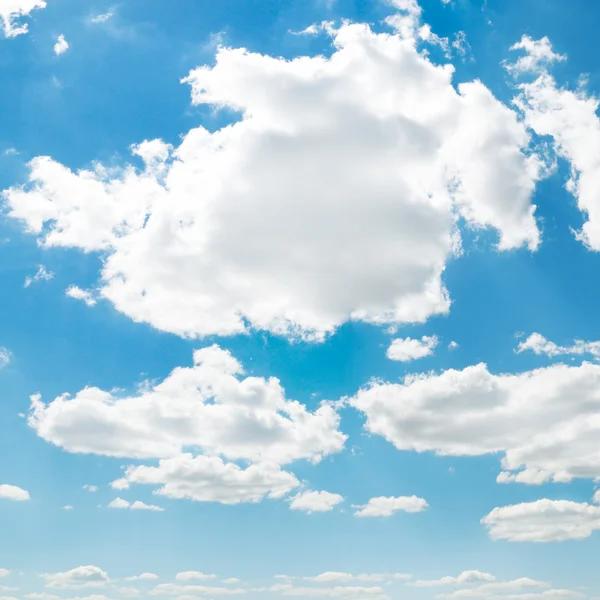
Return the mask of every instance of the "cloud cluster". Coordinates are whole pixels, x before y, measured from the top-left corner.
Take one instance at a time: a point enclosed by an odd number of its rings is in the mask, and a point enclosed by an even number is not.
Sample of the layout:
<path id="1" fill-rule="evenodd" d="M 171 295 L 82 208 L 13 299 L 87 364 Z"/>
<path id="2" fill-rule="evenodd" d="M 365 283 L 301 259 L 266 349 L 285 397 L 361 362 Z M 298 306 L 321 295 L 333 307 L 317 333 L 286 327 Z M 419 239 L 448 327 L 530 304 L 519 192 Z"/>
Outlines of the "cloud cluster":
<path id="1" fill-rule="evenodd" d="M 573 367 L 560 364 L 519 374 L 491 374 L 484 363 L 459 370 L 448 370 L 438 374 L 425 374 L 409 377 L 399 384 L 375 382 L 357 393 L 348 402 L 366 415 L 366 429 L 385 438 L 401 450 L 432 451 L 440 455 L 469 456 L 503 453 L 500 482 L 516 481 L 533 485 L 551 481 L 569 482 L 574 478 L 600 478 L 600 457 L 597 446 L 600 424 L 600 366 L 585 362 L 581 366 Z"/>
<path id="2" fill-rule="evenodd" d="M 139 510 L 159 512 L 163 512 L 165 509 L 158 506 L 153 505 L 149 505 L 143 502 L 139 501 L 135 501 L 132 503 L 126 500 L 119 498 L 117 498 L 110 502 L 108 506 L 109 508 L 127 510 Z"/>
<path id="3" fill-rule="evenodd" d="M 452 85 L 453 66 L 436 66 L 419 49 L 415 33 L 420 21 L 420 7 L 413 2 L 394 3 L 401 12 L 389 21 L 395 33 L 376 33 L 364 24 L 344 24 L 330 32 L 335 50 L 330 57 L 316 56 L 285 60 L 240 49 L 220 48 L 214 66 L 194 69 L 184 81 L 191 86 L 193 103 L 237 111 L 240 119 L 211 133 L 200 126 L 186 133 L 177 148 L 155 139 L 133 146 L 134 162 L 117 171 L 100 166 L 75 172 L 47 156 L 32 160 L 28 184 L 4 192 L 12 217 L 20 220 L 46 247 L 59 246 L 106 253 L 98 293 L 130 318 L 182 336 L 233 335 L 254 328 L 307 339 L 321 339 L 348 319 L 379 323 L 421 322 L 448 309 L 451 302 L 442 282 L 443 269 L 459 244 L 457 216 L 475 227 L 494 229 L 501 250 L 526 246 L 535 250 L 540 240 L 531 199 L 542 163 L 529 149 L 530 137 L 514 111 L 504 105 L 479 81 Z"/>
<path id="4" fill-rule="evenodd" d="M 547 339 L 542 335 L 538 333 L 532 333 L 527 339 L 519 343 L 517 349 L 517 353 L 521 353 L 527 351 L 531 351 L 538 355 L 545 355 L 552 358 L 563 355 L 572 355 L 579 356 L 589 354 L 595 359 L 600 359 L 600 341 L 594 341 L 592 342 L 580 340 L 575 340 L 573 344 L 569 346 L 561 346 Z"/>

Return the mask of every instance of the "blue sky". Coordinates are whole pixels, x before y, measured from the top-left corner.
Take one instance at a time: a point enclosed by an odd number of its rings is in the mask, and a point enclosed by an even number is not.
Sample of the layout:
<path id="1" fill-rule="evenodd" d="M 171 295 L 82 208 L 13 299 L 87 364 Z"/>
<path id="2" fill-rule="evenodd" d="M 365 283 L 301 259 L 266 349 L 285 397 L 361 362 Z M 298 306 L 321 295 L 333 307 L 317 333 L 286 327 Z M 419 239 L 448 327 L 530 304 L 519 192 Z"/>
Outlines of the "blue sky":
<path id="1" fill-rule="evenodd" d="M 596 318 L 600 240 L 600 121 L 595 112 L 600 83 L 594 39 L 600 16 L 595 3 L 560 0 L 356 0 L 84 3 L 65 0 L 0 0 L 0 82 L 0 191 L 0 594 L 0 600 L 247 597 L 372 599 L 469 597 L 512 600 L 600 597 L 596 564 L 600 532 L 600 449 L 600 324 Z"/>

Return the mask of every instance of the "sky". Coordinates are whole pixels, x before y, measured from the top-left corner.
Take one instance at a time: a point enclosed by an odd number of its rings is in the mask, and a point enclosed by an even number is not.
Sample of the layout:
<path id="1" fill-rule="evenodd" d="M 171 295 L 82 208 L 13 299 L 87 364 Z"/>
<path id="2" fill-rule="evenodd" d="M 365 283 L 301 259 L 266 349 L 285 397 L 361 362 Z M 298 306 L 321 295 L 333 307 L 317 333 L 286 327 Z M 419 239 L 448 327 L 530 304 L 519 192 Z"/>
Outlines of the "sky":
<path id="1" fill-rule="evenodd" d="M 345 600 L 555 600 L 600 598 L 597 558 L 600 546 L 600 324 L 597 317 L 600 238 L 600 79 L 596 40 L 600 9 L 593 0 L 220 0 L 141 1 L 0 0 L 0 600 L 55 600 L 339 598 Z"/>

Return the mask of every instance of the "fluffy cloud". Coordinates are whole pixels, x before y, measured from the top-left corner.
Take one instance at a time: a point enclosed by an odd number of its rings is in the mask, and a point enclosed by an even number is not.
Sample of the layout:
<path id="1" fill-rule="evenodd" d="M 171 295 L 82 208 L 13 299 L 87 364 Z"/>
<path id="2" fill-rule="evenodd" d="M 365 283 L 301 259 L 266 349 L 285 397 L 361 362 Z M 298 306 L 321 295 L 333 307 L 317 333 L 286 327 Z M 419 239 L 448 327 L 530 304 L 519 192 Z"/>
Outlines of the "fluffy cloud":
<path id="1" fill-rule="evenodd" d="M 514 64 L 505 64 L 507 70 L 515 74 L 520 74 L 528 72 L 537 72 L 545 70 L 552 63 L 566 60 L 566 56 L 553 52 L 551 43 L 547 36 L 539 40 L 534 40 L 529 36 L 523 35 L 521 41 L 514 44 L 510 49 L 514 51 L 519 50 L 525 50 L 525 55 L 518 58 Z"/>
<path id="2" fill-rule="evenodd" d="M 84 290 L 74 285 L 70 285 L 65 292 L 66 295 L 72 298 L 83 301 L 87 305 L 91 307 L 96 305 L 97 301 L 92 292 L 88 290 Z"/>
<path id="3" fill-rule="evenodd" d="M 562 355 L 583 355 L 588 354 L 592 356 L 596 359 L 600 359 L 600 341 L 589 342 L 581 340 L 575 340 L 571 346 L 560 346 L 553 342 L 548 340 L 542 335 L 538 333 L 532 333 L 527 339 L 519 343 L 517 349 L 517 353 L 521 353 L 527 351 L 531 351 L 538 355 L 545 355 L 551 358 Z"/>
<path id="4" fill-rule="evenodd" d="M 290 504 L 291 509 L 310 513 L 315 512 L 327 512 L 333 510 L 336 506 L 345 500 L 341 495 L 324 491 L 306 491 L 295 496 L 292 500 Z"/>
<path id="5" fill-rule="evenodd" d="M 293 474 L 282 470 L 275 464 L 252 464 L 244 469 L 235 464 L 223 462 L 219 457 L 193 456 L 186 454 L 174 458 L 161 460 L 157 467 L 145 466 L 132 466 L 127 469 L 123 478 L 114 482 L 113 487 L 117 489 L 127 488 L 131 484 L 145 484 L 162 486 L 154 493 L 176 499 L 187 499 L 204 502 L 219 502 L 225 504 L 236 504 L 242 502 L 258 502 L 267 496 L 271 498 L 281 498 L 298 486 L 299 482 Z"/>
<path id="6" fill-rule="evenodd" d="M 197 571 L 183 571 L 185 572 L 180 572 L 176 574 L 175 579 L 180 581 L 201 580 L 215 579 L 217 575 L 211 574 L 207 574 Z"/>
<path id="7" fill-rule="evenodd" d="M 366 505 L 352 507 L 357 509 L 354 516 L 361 517 L 388 517 L 399 511 L 413 513 L 424 511 L 428 507 L 428 503 L 422 498 L 415 496 L 405 497 L 381 497 L 371 498 Z"/>
<path id="8" fill-rule="evenodd" d="M 66 52 L 70 48 L 69 44 L 62 33 L 58 37 L 56 42 L 53 48 L 55 55 L 59 56 Z"/>
<path id="9" fill-rule="evenodd" d="M 24 283 L 24 287 L 26 288 L 30 287 L 32 283 L 39 281 L 46 281 L 54 279 L 54 274 L 46 269 L 44 265 L 39 265 L 38 270 L 33 276 L 27 276 Z"/>
<path id="10" fill-rule="evenodd" d="M 520 93 L 513 103 L 522 111 L 525 124 L 538 135 L 551 137 L 556 154 L 569 162 L 571 167 L 571 175 L 566 188 L 575 196 L 579 208 L 586 221 L 577 235 L 591 250 L 600 251 L 600 203 L 597 192 L 600 181 L 600 120 L 597 115 L 598 100 L 586 91 L 582 84 L 579 89 L 571 90 L 559 87 L 547 70 L 543 69 L 536 81 L 519 84 Z"/>
<path id="11" fill-rule="evenodd" d="M 184 447 L 199 448 L 211 453 L 218 453 L 232 460 L 268 461 L 283 464 L 299 459 L 318 461 L 321 457 L 341 450 L 347 437 L 338 430 L 339 416 L 332 406 L 324 404 L 314 412 L 309 412 L 303 404 L 286 398 L 276 378 L 242 377 L 242 365 L 229 353 L 215 345 L 194 352 L 194 367 L 175 369 L 164 381 L 134 397 L 116 398 L 111 393 L 95 388 L 86 388 L 73 397 L 62 395 L 47 405 L 34 396 L 28 422 L 42 438 L 71 452 L 138 458 L 171 457 L 179 455 Z M 164 473 L 176 464 L 188 464 L 185 458 L 178 462 L 165 462 L 157 472 Z M 213 465 L 220 472 L 222 468 L 215 462 L 200 462 L 194 463 L 194 470 Z"/>
<path id="12" fill-rule="evenodd" d="M 28 24 L 18 24 L 19 19 L 30 14 L 33 10 L 45 8 L 46 4 L 45 0 L 0 0 L 0 26 L 6 37 L 15 37 L 28 32 Z"/>
<path id="13" fill-rule="evenodd" d="M 561 500 L 542 499 L 534 502 L 494 508 L 488 515 L 481 519 L 481 523 L 487 528 L 492 539 L 503 539 L 513 542 L 548 542 L 587 538 L 596 530 L 600 529 L 600 506 Z"/>
<path id="14" fill-rule="evenodd" d="M 560 364 L 519 374 L 494 375 L 482 364 L 445 372 L 408 377 L 401 384 L 373 383 L 348 401 L 367 416 L 365 427 L 372 433 L 381 435 L 400 449 L 420 452 L 433 451 L 440 455 L 473 456 L 504 452 L 500 482 L 514 481 L 537 484 L 552 480 L 566 482 L 576 477 L 587 478 L 600 477 L 600 456 L 596 450 L 600 424 L 600 365 L 584 363 L 576 368 Z"/>
<path id="15" fill-rule="evenodd" d="M 30 500 L 30 496 L 29 492 L 19 487 L 11 485 L 5 484 L 0 484 L 0 499 L 5 499 L 15 501 L 26 501 Z"/>
<path id="16" fill-rule="evenodd" d="M 126 577 L 125 580 L 127 581 L 148 580 L 155 580 L 159 578 L 157 574 L 152 573 L 148 572 L 146 572 L 136 576 Z"/>
<path id="17" fill-rule="evenodd" d="M 496 578 L 492 575 L 488 573 L 475 570 L 461 572 L 457 577 L 447 576 L 434 580 L 418 580 L 411 584 L 412 585 L 418 587 L 433 587 L 449 585 L 461 585 L 473 583 L 490 582 L 495 582 Z"/>
<path id="18" fill-rule="evenodd" d="M 398 338 L 393 340 L 387 351 L 387 357 L 392 360 L 407 362 L 429 356 L 433 354 L 434 350 L 438 343 L 438 336 L 423 336 L 420 340 L 411 338 Z"/>
<path id="19" fill-rule="evenodd" d="M 233 335 L 254 328 L 318 340 L 349 319 L 371 322 L 419 322 L 449 309 L 449 298 L 441 280 L 445 265 L 457 245 L 456 220 L 458 214 L 473 226 L 492 228 L 498 233 L 500 250 L 539 245 L 539 235 L 530 198 L 540 174 L 540 160 L 527 150 L 531 139 L 515 113 L 498 101 L 480 81 L 452 85 L 453 66 L 435 66 L 418 48 L 414 34 L 421 12 L 415 1 L 393 3 L 404 12 L 389 22 L 398 30 L 392 34 L 376 33 L 364 24 L 344 24 L 331 32 L 334 48 L 332 56 L 301 57 L 290 61 L 240 49 L 220 48 L 214 66 L 194 69 L 184 81 L 191 86 L 193 104 L 236 110 L 241 119 L 212 133 L 201 127 L 188 131 L 177 148 L 154 139 L 132 147 L 135 158 L 144 167 L 124 166 L 120 172 L 100 166 L 76 172 L 46 156 L 32 160 L 28 184 L 4 193 L 12 215 L 46 246 L 72 247 L 106 253 L 99 293 L 130 318 L 182 336 Z"/>
<path id="20" fill-rule="evenodd" d="M 109 503 L 108 507 L 115 509 L 143 510 L 159 512 L 163 512 L 165 509 L 158 506 L 145 504 L 144 502 L 138 501 L 130 502 L 120 498 L 117 498 Z"/>
<path id="21" fill-rule="evenodd" d="M 46 587 L 56 589 L 80 589 L 106 586 L 109 582 L 109 578 L 106 572 L 95 566 L 81 566 L 68 571 L 41 575 L 46 581 Z"/>

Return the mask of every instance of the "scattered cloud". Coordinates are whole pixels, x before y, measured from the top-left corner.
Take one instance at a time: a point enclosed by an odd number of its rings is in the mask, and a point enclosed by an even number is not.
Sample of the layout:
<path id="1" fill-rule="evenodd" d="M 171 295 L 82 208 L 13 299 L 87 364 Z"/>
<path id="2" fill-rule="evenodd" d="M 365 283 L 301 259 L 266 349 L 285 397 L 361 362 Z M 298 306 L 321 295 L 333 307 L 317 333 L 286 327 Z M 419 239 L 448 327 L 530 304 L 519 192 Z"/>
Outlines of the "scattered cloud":
<path id="1" fill-rule="evenodd" d="M 318 512 L 327 512 L 333 510 L 336 506 L 344 501 L 343 496 L 325 491 L 306 491 L 297 495 L 291 500 L 290 507 L 293 510 L 301 511 L 309 513 Z"/>
<path id="2" fill-rule="evenodd" d="M 29 492 L 19 487 L 12 485 L 4 484 L 0 484 L 0 500 L 8 500 L 20 502 L 30 500 L 30 496 Z"/>
<path id="3" fill-rule="evenodd" d="M 438 340 L 437 336 L 423 336 L 420 340 L 407 337 L 394 339 L 387 351 L 387 357 L 392 360 L 407 362 L 433 355 L 435 349 L 438 344 Z"/>
<path id="4" fill-rule="evenodd" d="M 72 285 L 65 291 L 66 295 L 70 297 L 75 299 L 84 301 L 87 305 L 91 307 L 96 305 L 97 301 L 94 295 L 90 291 L 81 289 L 78 286 Z"/>
<path id="5" fill-rule="evenodd" d="M 160 577 L 156 574 L 149 572 L 145 572 L 135 576 L 126 577 L 125 580 L 127 581 L 148 580 L 155 580 L 159 578 Z"/>
<path id="6" fill-rule="evenodd" d="M 206 574 L 199 571 L 183 571 L 185 572 L 180 572 L 176 574 L 175 579 L 181 581 L 202 580 L 206 580 L 215 579 L 217 576 L 213 574 Z"/>
<path id="7" fill-rule="evenodd" d="M 453 351 L 451 350 L 455 350 L 459 348 L 459 344 L 457 342 L 453 341 L 451 341 L 448 345 L 448 350 Z"/>
<path id="8" fill-rule="evenodd" d="M 509 49 L 513 51 L 518 50 L 524 50 L 526 54 L 518 58 L 515 63 L 505 63 L 505 68 L 510 72 L 514 74 L 531 73 L 538 73 L 545 70 L 548 66 L 555 62 L 566 60 L 566 55 L 561 55 L 553 52 L 550 40 L 546 37 L 536 40 L 527 35 L 523 35 L 521 41 L 516 43 Z"/>
<path id="9" fill-rule="evenodd" d="M 71 505 L 66 505 L 62 507 L 64 509 L 62 510 L 70 511 L 74 509 L 75 508 Z"/>
<path id="10" fill-rule="evenodd" d="M 495 582 L 496 578 L 492 575 L 488 573 L 475 570 L 468 571 L 464 571 L 455 577 L 451 576 L 446 576 L 436 580 L 418 580 L 410 584 L 417 587 L 435 587 L 449 585 L 460 585 L 473 583 L 490 582 Z"/>
<path id="11" fill-rule="evenodd" d="M 26 288 L 30 287 L 32 283 L 39 281 L 48 281 L 54 279 L 54 273 L 46 269 L 44 265 L 39 265 L 37 272 L 32 276 L 27 276 L 24 283 L 24 287 Z"/>
<path id="12" fill-rule="evenodd" d="M 83 485 L 83 489 L 91 493 L 93 493 L 97 492 L 99 488 L 97 486 L 88 484 L 84 484 L 86 485 Z"/>
<path id="13" fill-rule="evenodd" d="M 182 585 L 171 583 L 165 583 L 155 586 L 148 594 L 152 596 L 175 596 L 188 598 L 202 596 L 207 596 L 207 597 L 223 595 L 239 595 L 246 594 L 248 590 L 244 588 L 238 588 L 198 585 Z"/>
<path id="14" fill-rule="evenodd" d="M 408 580 L 411 576 L 407 574 L 397 573 L 393 574 L 379 573 L 365 573 L 354 575 L 350 573 L 340 572 L 325 572 L 313 577 L 304 577 L 303 579 L 317 583 L 341 583 L 354 581 L 363 582 L 382 582 L 394 580 Z"/>
<path id="15" fill-rule="evenodd" d="M 12 354 L 8 349 L 4 347 L 0 347 L 0 369 L 1 369 L 6 366 L 11 362 L 12 358 Z"/>
<path id="16" fill-rule="evenodd" d="M 422 13 L 416 2 L 395 0 L 402 25 L 393 34 L 376 34 L 366 24 L 344 23 L 332 33 L 333 52 L 330 57 L 318 56 L 287 60 L 233 48 L 219 48 L 215 64 L 194 69 L 183 81 L 191 86 L 193 104 L 232 109 L 243 115 L 239 121 L 211 133 L 200 126 L 186 133 L 177 148 L 156 139 L 133 146 L 133 153 L 145 163 L 141 171 L 127 164 L 120 171 L 97 165 L 90 170 L 73 171 L 49 157 L 33 159 L 27 184 L 4 192 L 9 210 L 44 247 L 59 246 L 104 253 L 99 293 L 132 319 L 181 336 L 235 335 L 252 329 L 320 341 L 348 319 L 376 323 L 417 323 L 449 310 L 450 300 L 441 277 L 457 243 L 457 214 L 472 226 L 493 229 L 498 235 L 498 249 L 537 248 L 540 238 L 531 200 L 536 183 L 543 173 L 541 159 L 529 150 L 530 136 L 515 112 L 497 100 L 479 80 L 453 85 L 451 68 L 433 64 L 418 48 L 413 34 Z"/>
<path id="17" fill-rule="evenodd" d="M 42 576 L 46 581 L 46 587 L 54 589 L 75 589 L 96 588 L 105 587 L 109 582 L 109 578 L 106 572 L 95 566 L 80 566 L 69 571 L 50 574 L 43 574 Z"/>
<path id="18" fill-rule="evenodd" d="M 107 13 L 98 14 L 89 18 L 90 22 L 94 24 L 100 24 L 105 23 L 111 19 L 114 15 L 114 13 L 112 12 L 105 12 Z"/>
<path id="19" fill-rule="evenodd" d="M 59 56 L 65 53 L 70 47 L 69 44 L 62 33 L 58 37 L 56 42 L 53 48 L 55 55 Z"/>
<path id="20" fill-rule="evenodd" d="M 600 478 L 600 455 L 596 452 L 600 421 L 600 399 L 596 393 L 600 383 L 600 365 L 584 363 L 580 366 L 556 365 L 523 373 L 493 375 L 484 363 L 460 370 L 447 370 L 440 374 L 430 373 L 408 377 L 400 384 L 375 382 L 358 392 L 349 403 L 366 415 L 366 429 L 385 438 L 399 449 L 421 452 L 431 451 L 445 456 L 475 456 L 503 453 L 499 482 L 514 481 L 531 484 L 540 484 L 548 481 L 567 482 L 575 478 Z"/>
<path id="21" fill-rule="evenodd" d="M 531 351 L 538 355 L 545 355 L 551 358 L 563 355 L 584 355 L 589 354 L 596 360 L 600 359 L 600 341 L 587 342 L 582 340 L 575 340 L 571 346 L 560 346 L 555 343 L 548 340 L 542 335 L 538 333 L 532 333 L 527 339 L 519 343 L 516 352 L 521 353 L 527 351 Z"/>
<path id="22" fill-rule="evenodd" d="M 4 568 L 0 568 L 0 578 L 6 577 L 11 574 L 11 571 L 9 570 Z"/>
<path id="23" fill-rule="evenodd" d="M 481 523 L 488 529 L 489 534 L 492 539 L 503 539 L 512 542 L 550 542 L 570 540 L 579 540 L 587 538 L 595 531 L 600 529 L 600 506 L 563 500 L 542 499 L 532 502 L 494 508 L 488 515 L 481 519 Z"/>
<path id="24" fill-rule="evenodd" d="M 429 506 L 425 499 L 412 495 L 414 496 L 394 497 L 381 497 L 371 498 L 366 505 L 357 505 L 352 507 L 356 509 L 355 516 L 360 517 L 389 517 L 398 512 L 403 512 L 416 513 L 424 511 Z"/>
<path id="25" fill-rule="evenodd" d="M 126 500 L 119 498 L 117 498 L 109 503 L 108 507 L 115 509 L 143 510 L 159 512 L 164 512 L 165 509 L 158 506 L 145 504 L 144 502 L 139 501 L 135 501 L 132 503 Z"/>
<path id="26" fill-rule="evenodd" d="M 0 26 L 5 36 L 9 38 L 28 33 L 28 24 L 20 24 L 19 20 L 23 17 L 29 16 L 34 10 L 46 8 L 46 4 L 45 0 L 0 0 Z"/>

